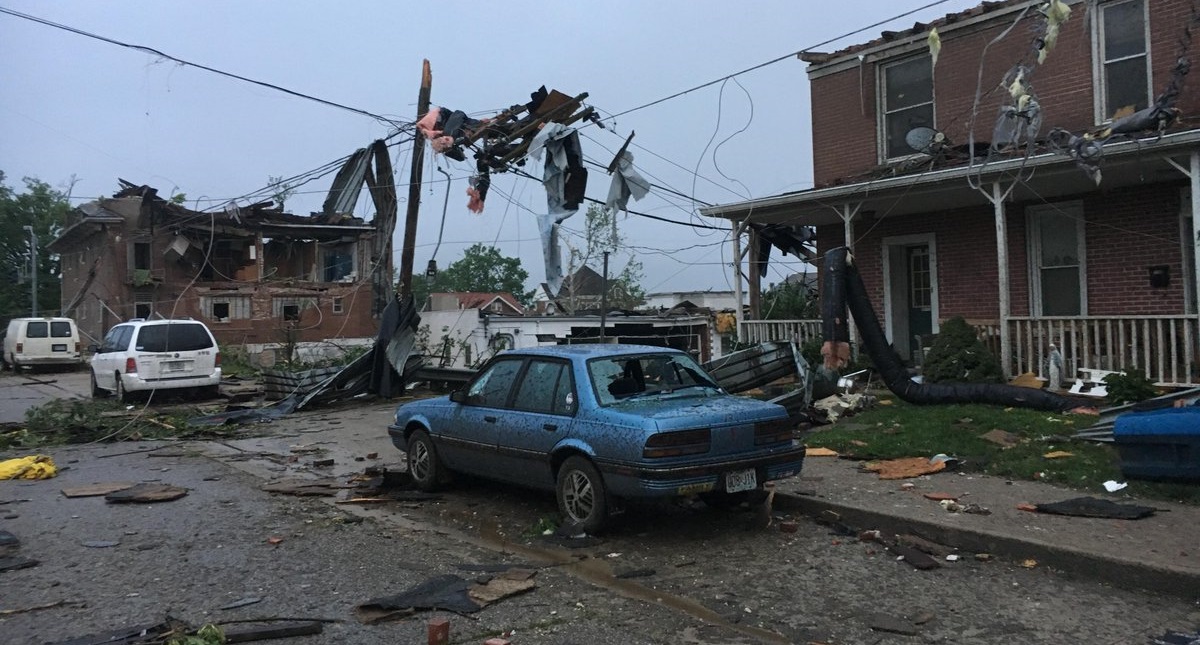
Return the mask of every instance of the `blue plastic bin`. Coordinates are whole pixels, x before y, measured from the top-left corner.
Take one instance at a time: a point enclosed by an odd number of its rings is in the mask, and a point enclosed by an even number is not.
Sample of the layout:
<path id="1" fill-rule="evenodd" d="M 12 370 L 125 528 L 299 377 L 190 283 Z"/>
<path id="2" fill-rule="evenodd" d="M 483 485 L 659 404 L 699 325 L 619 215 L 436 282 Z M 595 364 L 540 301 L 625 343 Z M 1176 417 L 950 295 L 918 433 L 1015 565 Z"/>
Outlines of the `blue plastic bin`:
<path id="1" fill-rule="evenodd" d="M 1182 408 L 1170 408 L 1145 412 L 1124 413 L 1115 420 L 1114 439 L 1121 458 L 1121 469 L 1126 478 L 1183 480 L 1200 481 L 1200 407 L 1191 406 Z"/>

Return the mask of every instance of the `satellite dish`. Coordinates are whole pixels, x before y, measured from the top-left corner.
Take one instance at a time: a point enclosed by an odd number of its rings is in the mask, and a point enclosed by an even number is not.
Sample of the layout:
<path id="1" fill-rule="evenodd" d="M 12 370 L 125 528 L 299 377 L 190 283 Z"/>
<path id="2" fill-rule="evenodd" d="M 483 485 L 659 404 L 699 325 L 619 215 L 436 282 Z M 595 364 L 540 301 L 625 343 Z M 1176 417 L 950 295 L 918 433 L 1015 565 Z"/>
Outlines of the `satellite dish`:
<path id="1" fill-rule="evenodd" d="M 912 129 L 906 134 L 905 139 L 907 145 L 916 152 L 925 153 L 931 153 L 933 148 L 944 141 L 945 137 L 944 133 L 928 127 L 917 127 Z"/>

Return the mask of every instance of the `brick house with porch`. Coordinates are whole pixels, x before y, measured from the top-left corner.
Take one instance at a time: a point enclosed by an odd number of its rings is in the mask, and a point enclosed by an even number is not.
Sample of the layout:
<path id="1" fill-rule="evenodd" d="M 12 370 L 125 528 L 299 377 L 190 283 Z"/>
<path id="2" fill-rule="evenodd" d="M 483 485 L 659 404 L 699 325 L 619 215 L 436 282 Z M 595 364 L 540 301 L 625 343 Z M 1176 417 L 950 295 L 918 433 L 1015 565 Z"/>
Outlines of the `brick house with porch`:
<path id="1" fill-rule="evenodd" d="M 814 189 L 707 208 L 702 213 L 731 220 L 736 257 L 756 259 L 759 231 L 770 225 L 816 231 L 814 258 L 839 245 L 851 248 L 886 334 L 903 357 L 920 351 L 918 340 L 950 317 L 962 316 L 987 335 L 1007 374 L 1042 371 L 1051 342 L 1063 351 L 1068 375 L 1079 368 L 1142 369 L 1158 384 L 1200 384 L 1198 319 L 1200 211 L 1200 79 L 1185 79 L 1178 61 L 1190 52 L 1189 24 L 1197 33 L 1193 4 L 1184 0 L 1106 0 L 1062 3 L 1072 10 L 1042 64 L 1037 60 L 1047 32 L 1048 3 L 1008 0 L 983 5 L 833 53 L 802 53 L 810 82 L 814 172 Z M 1116 136 L 1131 120 L 1119 120 L 1131 110 L 1144 117 L 1157 105 L 1163 118 Z M 935 64 L 929 36 L 935 27 L 941 40 Z M 757 271 L 749 272 L 751 293 L 758 293 Z M 754 337 L 752 314 L 741 337 Z"/>

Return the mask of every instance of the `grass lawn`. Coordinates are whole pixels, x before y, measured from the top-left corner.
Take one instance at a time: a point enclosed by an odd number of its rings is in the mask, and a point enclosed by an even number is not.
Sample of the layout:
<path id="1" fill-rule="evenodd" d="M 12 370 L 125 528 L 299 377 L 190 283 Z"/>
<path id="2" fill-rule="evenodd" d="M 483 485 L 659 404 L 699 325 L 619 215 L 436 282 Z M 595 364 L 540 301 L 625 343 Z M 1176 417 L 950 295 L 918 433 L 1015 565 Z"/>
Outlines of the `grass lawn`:
<path id="1" fill-rule="evenodd" d="M 1104 493 L 1102 482 L 1109 480 L 1126 481 L 1120 473 L 1118 452 L 1111 445 L 1070 439 L 1070 435 L 1095 423 L 1095 416 L 1050 413 L 1024 409 L 972 404 L 917 406 L 903 402 L 890 393 L 879 395 L 880 405 L 828 426 L 818 427 L 802 438 L 809 447 L 827 447 L 845 456 L 867 459 L 883 459 L 919 456 L 929 457 L 941 453 L 961 459 L 960 469 L 1015 479 L 1037 479 L 1094 493 Z M 1135 496 L 1200 504 L 1200 485 L 1128 480 L 1129 486 L 1121 492 Z M 1007 447 L 981 437 L 996 429 L 1015 435 L 1016 443 Z M 1043 456 L 1054 451 L 1068 451 L 1074 456 L 1052 459 Z"/>

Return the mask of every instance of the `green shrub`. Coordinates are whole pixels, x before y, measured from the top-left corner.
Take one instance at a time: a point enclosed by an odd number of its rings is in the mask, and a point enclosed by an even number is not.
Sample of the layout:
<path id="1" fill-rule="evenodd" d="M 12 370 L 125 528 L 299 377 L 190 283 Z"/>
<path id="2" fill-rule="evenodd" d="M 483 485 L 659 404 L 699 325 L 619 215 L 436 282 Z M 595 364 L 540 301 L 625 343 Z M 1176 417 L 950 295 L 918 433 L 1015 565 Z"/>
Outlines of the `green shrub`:
<path id="1" fill-rule="evenodd" d="M 1141 369 L 1129 369 L 1123 373 L 1116 373 L 1105 376 L 1103 380 L 1107 387 L 1109 401 L 1115 404 L 1134 403 L 1157 396 L 1157 392 L 1152 382 Z"/>
<path id="2" fill-rule="evenodd" d="M 926 382 L 993 383 L 1003 383 L 1003 377 L 999 361 L 977 337 L 974 329 L 961 317 L 954 317 L 943 323 L 935 341 L 925 358 L 922 367 L 922 373 Z"/>

